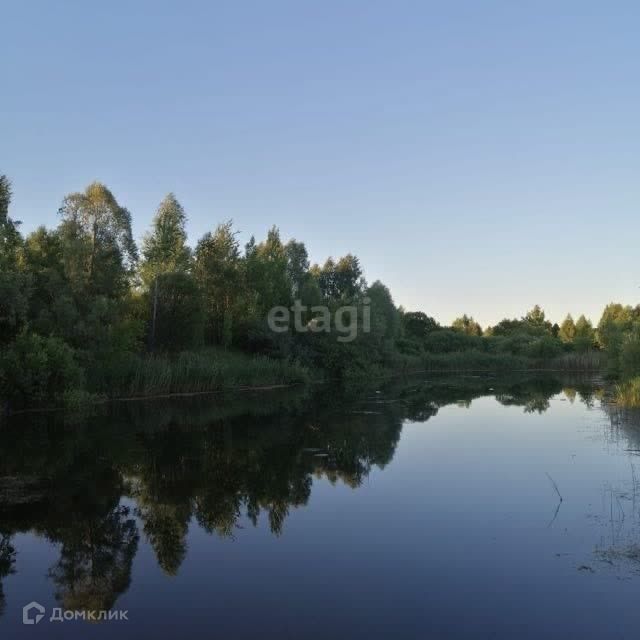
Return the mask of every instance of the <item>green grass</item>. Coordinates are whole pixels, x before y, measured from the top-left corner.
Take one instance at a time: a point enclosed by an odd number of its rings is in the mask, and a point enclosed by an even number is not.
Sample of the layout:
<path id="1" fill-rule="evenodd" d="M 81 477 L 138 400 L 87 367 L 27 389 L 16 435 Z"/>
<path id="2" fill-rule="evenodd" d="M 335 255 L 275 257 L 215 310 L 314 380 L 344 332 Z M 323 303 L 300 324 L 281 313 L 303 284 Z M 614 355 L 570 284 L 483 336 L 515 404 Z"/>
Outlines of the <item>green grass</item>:
<path id="1" fill-rule="evenodd" d="M 309 380 L 308 369 L 295 362 L 273 359 L 263 356 L 254 356 L 218 349 L 207 349 L 199 352 L 184 352 L 174 355 L 153 355 L 135 358 L 129 363 L 128 370 L 115 387 L 108 390 L 109 395 L 131 397 L 183 393 L 193 393 L 222 390 L 228 388 L 263 386 L 299 383 Z"/>
<path id="2" fill-rule="evenodd" d="M 640 408 L 640 377 L 636 377 L 617 385 L 616 384 L 614 398 L 616 403 L 622 406 L 632 408 Z"/>

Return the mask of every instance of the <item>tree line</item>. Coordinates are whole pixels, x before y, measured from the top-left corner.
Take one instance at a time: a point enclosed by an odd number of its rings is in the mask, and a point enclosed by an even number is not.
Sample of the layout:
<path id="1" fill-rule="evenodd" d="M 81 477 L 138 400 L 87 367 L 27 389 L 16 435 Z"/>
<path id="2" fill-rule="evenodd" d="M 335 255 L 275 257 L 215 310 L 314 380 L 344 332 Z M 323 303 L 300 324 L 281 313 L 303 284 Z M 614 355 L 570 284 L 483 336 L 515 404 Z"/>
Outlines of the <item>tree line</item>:
<path id="1" fill-rule="evenodd" d="M 23 238 L 19 223 L 10 214 L 11 182 L 2 174 L 0 188 L 0 399 L 10 408 L 57 400 L 69 402 L 98 394 L 129 394 L 211 389 L 223 385 L 232 368 L 237 384 L 291 382 L 314 378 L 352 379 L 398 369 L 451 368 L 517 368 L 572 355 L 607 351 L 610 371 L 636 375 L 640 351 L 640 309 L 609 304 L 596 328 L 582 315 L 575 323 L 570 315 L 560 326 L 550 323 L 537 305 L 521 319 L 506 320 L 483 330 L 471 316 L 463 315 L 446 328 L 424 312 L 410 312 L 396 306 L 388 287 L 378 281 L 368 285 L 358 258 L 351 254 L 312 265 L 304 242 L 292 239 L 285 242 L 274 225 L 260 243 L 253 237 L 242 247 L 231 221 L 222 222 L 190 247 L 186 231 L 187 214 L 173 193 L 160 202 L 150 230 L 138 248 L 133 238 L 131 214 L 104 184 L 96 182 L 62 200 L 57 228 L 40 227 Z M 339 344 L 330 332 L 271 332 L 266 321 L 269 310 L 277 306 L 289 307 L 298 299 L 305 308 L 305 324 L 314 321 L 312 307 L 322 305 L 334 310 L 347 304 L 359 309 L 370 303 L 370 331 L 361 331 L 351 344 Z"/>

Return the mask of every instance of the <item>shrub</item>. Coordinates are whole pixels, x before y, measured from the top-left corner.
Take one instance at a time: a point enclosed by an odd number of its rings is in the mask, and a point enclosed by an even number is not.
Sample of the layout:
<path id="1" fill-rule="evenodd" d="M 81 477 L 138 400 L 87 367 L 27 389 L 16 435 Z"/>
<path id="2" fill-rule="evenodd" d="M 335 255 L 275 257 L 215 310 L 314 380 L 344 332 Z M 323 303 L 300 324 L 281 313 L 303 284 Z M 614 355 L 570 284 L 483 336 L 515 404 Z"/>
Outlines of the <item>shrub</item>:
<path id="1" fill-rule="evenodd" d="M 531 358 L 544 361 L 548 361 L 553 359 L 560 355 L 563 351 L 563 347 L 560 341 L 549 336 L 540 338 L 533 341 L 529 344 L 526 350 L 526 355 Z"/>
<path id="2" fill-rule="evenodd" d="M 40 403 L 46 400 L 59 400 L 65 392 L 84 388 L 84 378 L 82 370 L 77 363 L 73 349 L 58 337 L 44 337 L 34 334 L 22 334 L 17 337 L 0 359 L 0 374 L 1 390 L 0 395 L 19 406 L 25 406 L 29 403 Z"/>
<path id="3" fill-rule="evenodd" d="M 424 341 L 424 347 L 426 352 L 433 353 L 443 353 L 460 352 L 475 349 L 482 350 L 485 346 L 485 341 L 481 337 L 469 335 L 457 331 L 446 329 L 442 329 L 431 332 L 427 335 Z"/>

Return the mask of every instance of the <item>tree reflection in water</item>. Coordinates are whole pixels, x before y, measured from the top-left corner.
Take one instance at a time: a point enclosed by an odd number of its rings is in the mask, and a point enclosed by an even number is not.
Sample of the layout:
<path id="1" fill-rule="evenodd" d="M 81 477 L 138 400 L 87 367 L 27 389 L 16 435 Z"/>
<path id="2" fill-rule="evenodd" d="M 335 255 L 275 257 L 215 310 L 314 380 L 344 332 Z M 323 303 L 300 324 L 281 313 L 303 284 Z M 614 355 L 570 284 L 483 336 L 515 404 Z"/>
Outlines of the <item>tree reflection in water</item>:
<path id="1" fill-rule="evenodd" d="M 65 609 L 76 611 L 98 611 L 111 609 L 119 595 L 125 592 L 130 584 L 132 563 L 138 547 L 138 534 L 135 521 L 130 516 L 130 511 L 127 507 L 115 505 L 105 513 L 82 517 L 72 516 L 68 526 L 56 532 L 56 540 L 61 543 L 60 559 L 48 572 L 56 588 L 56 598 Z"/>
<path id="2" fill-rule="evenodd" d="M 234 398 L 202 397 L 189 400 L 126 403 L 100 409 L 103 413 L 69 425 L 57 414 L 13 421 L 0 432 L 0 507 L 4 531 L 0 540 L 0 581 L 14 569 L 15 554 L 9 538 L 14 532 L 34 530 L 60 546 L 59 559 L 49 571 L 59 605 L 71 610 L 109 610 L 130 584 L 132 563 L 138 547 L 139 528 L 155 552 L 158 564 L 167 575 L 176 576 L 186 555 L 188 526 L 192 521 L 211 534 L 232 538 L 242 517 L 257 526 L 263 513 L 273 535 L 281 535 L 290 510 L 308 503 L 315 478 L 358 488 L 374 468 L 383 468 L 392 461 L 405 419 L 423 423 L 437 414 L 439 408 L 453 403 L 465 407 L 478 397 L 493 395 L 504 405 L 519 406 L 528 412 L 546 412 L 551 397 L 568 388 L 567 396 L 591 404 L 597 396 L 589 382 L 536 377 L 505 381 L 492 377 L 459 377 L 393 381 L 380 389 L 358 389 L 346 394 L 327 387 L 311 398 L 307 391 L 244 395 Z"/>
<path id="3" fill-rule="evenodd" d="M 5 607 L 5 598 L 2 583 L 2 579 L 14 572 L 15 556 L 15 550 L 11 543 L 10 537 L 0 533 L 0 615 L 3 614 Z"/>

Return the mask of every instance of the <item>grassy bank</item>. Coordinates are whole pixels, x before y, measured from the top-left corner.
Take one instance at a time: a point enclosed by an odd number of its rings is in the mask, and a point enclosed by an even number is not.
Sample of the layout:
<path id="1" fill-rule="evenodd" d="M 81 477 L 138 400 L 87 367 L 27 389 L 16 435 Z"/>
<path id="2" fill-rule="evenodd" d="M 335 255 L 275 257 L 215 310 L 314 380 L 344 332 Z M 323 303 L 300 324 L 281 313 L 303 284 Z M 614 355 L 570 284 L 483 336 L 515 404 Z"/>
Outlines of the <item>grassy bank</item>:
<path id="1" fill-rule="evenodd" d="M 123 397 L 147 396 L 177 393 L 192 393 L 221 390 L 227 388 L 248 387 L 304 383 L 332 378 L 331 372 L 313 371 L 296 361 L 275 359 L 264 356 L 251 356 L 238 352 L 215 349 L 208 349 L 200 352 L 184 352 L 174 356 L 160 355 L 135 358 L 129 362 L 129 370 L 120 383 L 109 390 L 109 395 Z M 568 354 L 552 360 L 540 360 L 507 354 L 493 354 L 474 350 L 443 354 L 429 354 L 422 358 L 397 356 L 384 363 L 361 362 L 347 368 L 343 373 L 343 381 L 349 383 L 358 379 L 377 378 L 412 371 L 446 371 L 457 372 L 472 371 L 503 372 L 539 369 L 595 372 L 602 368 L 601 353 L 576 354 Z"/>
<path id="2" fill-rule="evenodd" d="M 7 392 L 7 386 L 3 385 L 4 394 L 0 392 L 0 416 L 28 409 L 41 409 L 61 407 L 76 411 L 107 399 L 147 397 L 221 391 L 227 389 L 263 387 L 304 383 L 311 380 L 309 369 L 293 360 L 271 358 L 263 355 L 251 355 L 223 349 L 209 348 L 195 352 L 187 351 L 174 354 L 152 354 L 148 355 L 122 354 L 118 357 L 85 364 L 73 378 L 64 375 L 48 361 L 40 369 L 42 374 L 37 387 L 31 377 L 23 376 Z M 55 375 L 62 380 L 51 382 Z"/>
<path id="3" fill-rule="evenodd" d="M 176 355 L 154 355 L 133 358 L 128 364 L 126 373 L 119 382 L 108 390 L 109 396 L 130 397 L 182 393 L 192 393 L 221 390 L 226 388 L 249 387 L 289 384 L 307 382 L 310 376 L 307 368 L 295 362 L 269 358 L 265 356 L 251 356 L 246 354 L 218 349 L 208 349 L 197 352 L 183 352 Z"/>
<path id="4" fill-rule="evenodd" d="M 255 355 L 219 348 L 206 348 L 201 350 L 140 355 L 129 353 L 97 361 L 83 361 L 80 375 L 61 375 L 60 357 L 50 359 L 42 370 L 51 371 L 50 375 L 42 386 L 44 391 L 35 395 L 31 379 L 16 388 L 5 405 L 5 413 L 37 408 L 62 407 L 76 411 L 108 399 L 149 397 L 222 391 L 226 389 L 261 387 L 317 382 L 326 380 L 341 381 L 343 386 L 354 390 L 367 381 L 418 372 L 470 372 L 503 373 L 532 370 L 552 370 L 593 372 L 603 370 L 603 355 L 598 352 L 564 354 L 557 358 L 543 359 L 505 353 L 493 353 L 476 349 L 443 353 L 402 354 L 392 351 L 376 358 L 360 349 L 333 362 L 334 367 L 323 367 L 322 363 L 305 365 L 292 358 Z M 56 353 L 54 340 L 47 352 Z"/>

